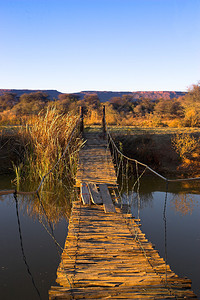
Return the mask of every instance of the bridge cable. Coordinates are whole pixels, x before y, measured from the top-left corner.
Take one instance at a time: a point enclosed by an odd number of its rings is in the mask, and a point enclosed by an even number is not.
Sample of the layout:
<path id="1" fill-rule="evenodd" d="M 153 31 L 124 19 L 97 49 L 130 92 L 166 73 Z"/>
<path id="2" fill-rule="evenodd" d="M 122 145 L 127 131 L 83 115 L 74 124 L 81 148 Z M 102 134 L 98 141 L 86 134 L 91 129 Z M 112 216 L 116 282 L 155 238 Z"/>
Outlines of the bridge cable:
<path id="1" fill-rule="evenodd" d="M 200 177 L 185 178 L 179 179 L 170 179 L 166 178 L 151 168 L 147 165 L 133 158 L 131 158 L 125 155 L 119 150 L 114 141 L 108 129 L 107 125 L 106 124 L 106 128 L 108 136 L 117 152 L 121 155 L 126 159 L 130 161 L 136 162 L 140 165 L 145 167 L 150 171 L 165 181 L 172 182 L 187 181 L 196 180 L 200 180 Z"/>
<path id="2" fill-rule="evenodd" d="M 19 235 L 20 239 L 20 243 L 23 259 L 24 262 L 26 266 L 27 270 L 28 273 L 31 278 L 32 283 L 34 287 L 39 298 L 40 299 L 42 299 L 39 291 L 36 285 L 32 274 L 30 270 L 30 268 L 27 261 L 24 250 L 23 243 L 21 228 L 20 220 L 19 216 L 18 205 L 17 193 L 15 192 L 13 195 L 15 200 L 16 206 L 16 211 L 18 226 Z"/>
<path id="3" fill-rule="evenodd" d="M 167 205 L 168 191 L 168 181 L 166 181 L 166 186 L 165 199 L 163 213 L 164 229 L 164 237 L 165 253 L 165 267 L 166 283 L 167 285 L 167 257 L 168 259 L 167 254 L 167 225 L 166 210 Z"/>
<path id="4" fill-rule="evenodd" d="M 47 221 L 51 230 L 51 233 L 48 229 L 42 220 L 42 218 L 40 214 L 39 215 L 39 220 L 42 225 L 49 235 L 50 235 L 54 242 L 56 246 L 58 255 L 60 259 L 62 267 L 61 265 L 61 267 L 63 270 L 66 278 L 70 288 L 71 290 L 72 286 L 72 285 L 69 279 L 66 271 L 65 270 L 65 269 L 61 253 L 60 254 L 59 247 L 62 251 L 62 255 L 64 252 L 70 259 L 70 260 L 72 259 L 70 255 L 67 253 L 66 248 L 63 248 L 58 242 L 55 237 L 52 224 L 48 217 L 45 209 L 41 200 L 39 193 L 37 193 L 37 196 L 40 204 L 42 208 L 45 215 Z"/>
<path id="5" fill-rule="evenodd" d="M 135 240 L 137 240 L 147 260 L 155 272 L 161 279 L 161 281 L 165 281 L 165 285 L 168 290 L 170 294 L 174 294 L 172 288 L 167 284 L 167 232 L 166 213 L 166 209 L 168 190 L 168 185 L 169 181 L 183 181 L 183 179 L 171 180 L 169 180 L 156 172 L 149 167 L 145 164 L 141 163 L 135 159 L 132 159 L 124 155 L 118 148 L 114 142 L 110 134 L 107 129 L 107 131 L 109 139 L 109 144 L 111 144 L 111 149 L 114 156 L 115 163 L 117 167 L 117 173 L 119 176 L 119 170 L 121 165 L 122 173 L 122 178 L 121 189 L 117 188 L 121 201 L 121 204 L 123 204 L 123 198 L 122 194 L 124 181 L 123 179 L 124 175 L 123 168 L 123 158 L 129 161 L 135 162 L 135 166 L 136 172 L 137 177 L 132 187 L 132 195 L 136 186 L 137 186 L 136 192 L 137 196 L 138 216 L 138 223 L 139 221 L 139 217 L 141 201 L 140 196 L 140 180 L 144 174 L 146 170 L 147 169 L 148 169 L 161 178 L 166 181 L 166 188 L 164 208 L 163 215 L 164 224 L 165 254 L 165 280 L 160 274 L 153 265 L 149 258 L 147 253 L 142 244 L 138 235 L 139 231 L 137 230 L 132 226 L 130 227 L 133 229 L 134 233 Z M 124 217 L 126 221 L 127 219 L 126 215 L 131 211 L 132 201 L 133 203 L 133 198 L 132 196 L 131 202 L 127 201 L 129 208 L 129 209 L 125 215 L 122 211 Z M 145 167 L 141 174 L 139 176 L 139 172 L 138 165 Z M 128 181 L 128 174 L 126 169 L 126 177 L 125 181 Z M 118 161 L 117 156 L 117 152 L 120 159 L 120 163 L 116 162 Z M 191 180 L 200 179 L 200 178 L 189 178 L 189 180 Z M 178 298 L 174 295 L 175 299 Z"/>
<path id="6" fill-rule="evenodd" d="M 50 229 L 52 231 L 50 232 L 42 220 L 41 214 L 39 214 L 39 221 L 50 236 L 53 240 L 56 246 L 62 250 L 63 251 L 65 250 L 59 243 L 56 239 L 55 237 L 53 228 L 52 224 L 47 215 L 46 210 L 45 210 L 41 200 L 41 198 L 39 194 L 39 193 L 36 194 L 39 201 L 40 206 L 41 206 L 44 213 Z M 69 257 L 71 260 L 71 257 L 66 253 Z"/>

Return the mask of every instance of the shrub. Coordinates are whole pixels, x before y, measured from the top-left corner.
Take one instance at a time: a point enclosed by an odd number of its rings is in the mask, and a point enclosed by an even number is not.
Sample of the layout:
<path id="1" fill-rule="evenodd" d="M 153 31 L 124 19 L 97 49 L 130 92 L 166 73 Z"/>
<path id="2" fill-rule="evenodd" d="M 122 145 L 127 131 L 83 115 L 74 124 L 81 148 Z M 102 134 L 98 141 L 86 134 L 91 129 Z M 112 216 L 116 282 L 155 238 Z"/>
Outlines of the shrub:
<path id="1" fill-rule="evenodd" d="M 178 128 L 182 127 L 181 120 L 179 119 L 175 119 L 173 120 L 172 120 L 168 122 L 168 126 L 171 128 Z"/>
<path id="2" fill-rule="evenodd" d="M 13 112 L 9 110 L 4 110 L 6 111 L 0 112 L 0 125 L 17 125 L 21 124 L 22 121 L 21 118 L 16 116 Z"/>
<path id="3" fill-rule="evenodd" d="M 198 127 L 199 125 L 199 115 L 197 111 L 193 108 L 189 109 L 187 109 L 185 115 L 184 121 L 184 125 L 187 127 Z"/>
<path id="4" fill-rule="evenodd" d="M 183 133 L 181 134 L 176 134 L 172 139 L 172 145 L 175 150 L 179 155 L 182 160 L 189 158 L 191 158 L 192 154 L 197 148 L 199 146 L 198 144 L 198 140 L 193 136 L 189 134 Z"/>

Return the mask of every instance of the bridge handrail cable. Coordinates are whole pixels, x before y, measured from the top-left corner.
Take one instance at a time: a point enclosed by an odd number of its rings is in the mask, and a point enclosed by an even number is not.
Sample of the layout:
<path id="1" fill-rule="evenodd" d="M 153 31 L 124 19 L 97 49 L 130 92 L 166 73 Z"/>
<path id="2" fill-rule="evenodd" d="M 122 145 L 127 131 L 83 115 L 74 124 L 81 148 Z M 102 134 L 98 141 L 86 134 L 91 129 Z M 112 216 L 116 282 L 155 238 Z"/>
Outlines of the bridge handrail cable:
<path id="1" fill-rule="evenodd" d="M 177 179 L 169 179 L 163 176 L 151 168 L 147 165 L 133 158 L 128 157 L 125 155 L 119 150 L 112 137 L 111 134 L 108 129 L 107 123 L 105 121 L 105 125 L 106 131 L 111 142 L 118 153 L 123 157 L 129 161 L 135 162 L 136 163 L 142 166 L 143 166 L 154 174 L 162 179 L 167 182 L 176 182 L 185 181 L 200 180 L 200 177 L 187 178 Z"/>

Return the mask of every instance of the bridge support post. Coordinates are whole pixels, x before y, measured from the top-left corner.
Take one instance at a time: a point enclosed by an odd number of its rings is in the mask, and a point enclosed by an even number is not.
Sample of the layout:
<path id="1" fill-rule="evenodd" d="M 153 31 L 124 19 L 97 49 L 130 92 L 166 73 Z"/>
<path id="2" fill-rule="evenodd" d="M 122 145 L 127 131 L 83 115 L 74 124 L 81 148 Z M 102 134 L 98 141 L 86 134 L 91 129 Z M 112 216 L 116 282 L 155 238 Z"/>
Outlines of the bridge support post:
<path id="1" fill-rule="evenodd" d="M 105 140 L 106 137 L 106 126 L 105 111 L 105 105 L 103 105 L 103 115 L 102 122 L 103 136 Z"/>
<path id="2" fill-rule="evenodd" d="M 80 132 L 83 133 L 84 131 L 84 117 L 83 108 L 84 107 L 80 106 Z"/>

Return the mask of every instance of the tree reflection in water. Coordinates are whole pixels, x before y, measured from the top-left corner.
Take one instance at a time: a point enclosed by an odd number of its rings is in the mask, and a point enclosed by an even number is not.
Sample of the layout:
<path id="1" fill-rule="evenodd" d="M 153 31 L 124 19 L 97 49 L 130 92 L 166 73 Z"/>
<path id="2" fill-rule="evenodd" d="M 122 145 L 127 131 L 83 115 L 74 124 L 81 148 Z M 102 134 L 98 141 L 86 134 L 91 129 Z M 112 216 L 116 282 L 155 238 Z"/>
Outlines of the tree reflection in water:
<path id="1" fill-rule="evenodd" d="M 122 196 L 122 201 L 124 204 L 128 204 L 134 209 L 136 209 L 138 206 L 138 193 L 134 192 L 129 192 L 128 196 L 127 197 L 127 193 L 123 193 Z M 146 193 L 141 193 L 139 194 L 140 206 L 141 209 L 146 208 L 144 207 L 150 206 L 151 208 L 153 201 L 153 194 L 150 192 Z"/>
<path id="2" fill-rule="evenodd" d="M 71 210 L 71 205 L 73 200 L 77 197 L 77 193 L 73 185 L 66 185 L 60 184 L 60 186 L 57 185 L 52 187 L 48 191 L 42 190 L 38 196 L 37 194 L 26 196 L 21 198 L 20 205 L 20 209 L 25 211 L 26 214 L 34 219 L 38 219 L 41 220 L 41 218 L 45 219 L 49 224 L 49 222 L 54 226 L 63 218 L 68 220 L 70 216 Z"/>
<path id="3" fill-rule="evenodd" d="M 152 207 L 154 198 L 154 192 L 166 192 L 166 186 L 165 181 L 149 176 L 144 176 L 141 180 L 141 185 L 138 194 L 137 190 L 137 186 L 134 191 L 132 188 L 134 184 L 133 180 L 129 181 L 128 191 L 124 188 L 122 192 L 122 199 L 123 203 L 131 204 L 132 209 L 138 209 L 138 201 L 141 210 L 146 207 Z M 183 215 L 192 214 L 193 211 L 196 205 L 198 205 L 198 201 L 195 199 L 195 195 L 199 193 L 199 181 L 191 181 L 189 182 L 170 182 L 168 188 L 168 192 L 171 196 L 169 197 L 171 198 L 170 203 L 173 210 Z"/>
<path id="4" fill-rule="evenodd" d="M 175 194 L 171 200 L 171 205 L 173 209 L 177 212 L 181 213 L 183 215 L 192 214 L 192 213 L 194 209 L 197 204 L 197 200 L 195 200 L 193 196 L 191 194 L 187 194 L 179 193 L 180 194 Z"/>

